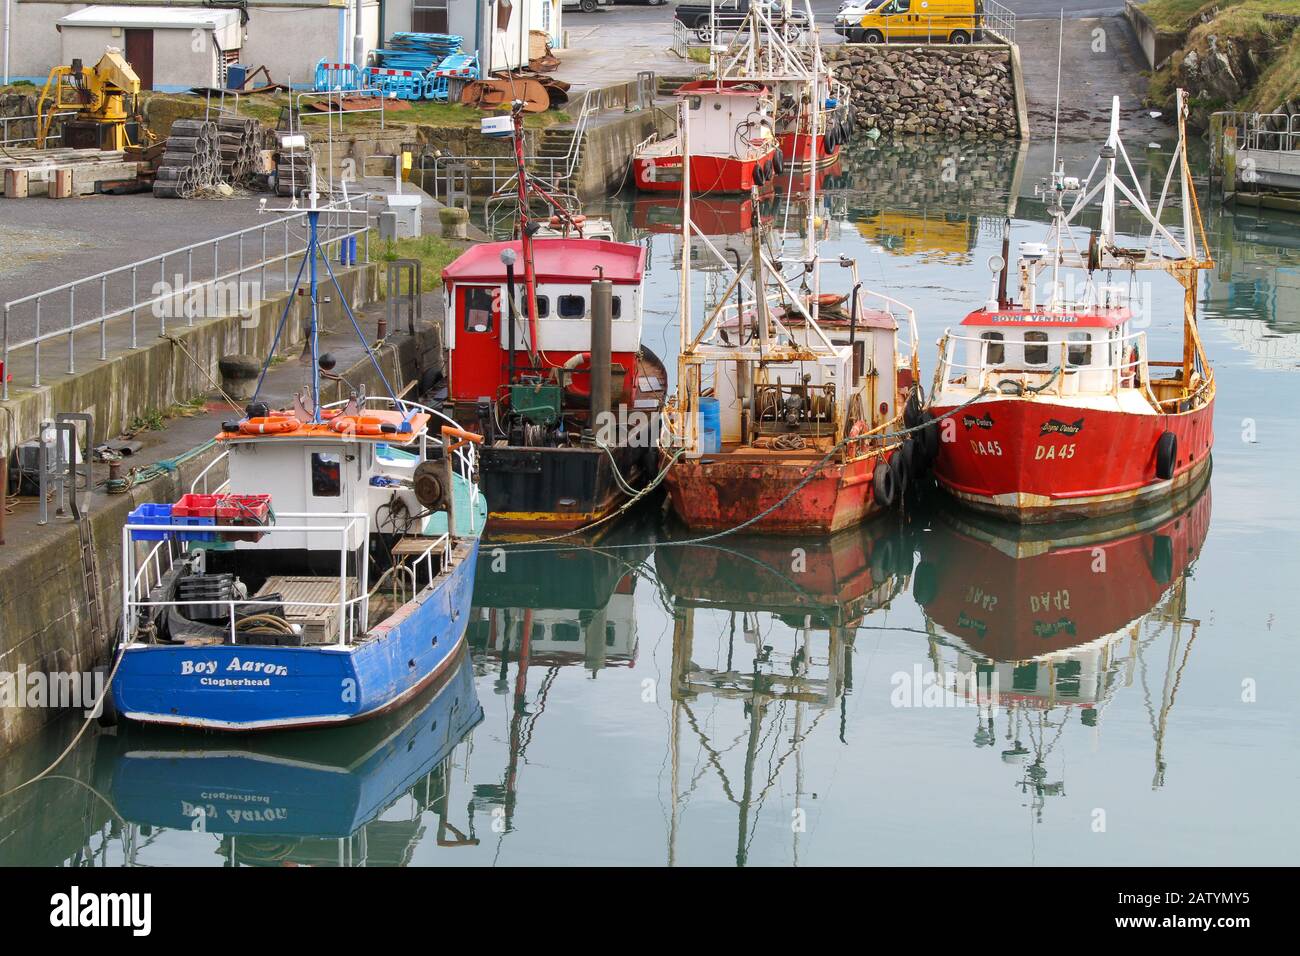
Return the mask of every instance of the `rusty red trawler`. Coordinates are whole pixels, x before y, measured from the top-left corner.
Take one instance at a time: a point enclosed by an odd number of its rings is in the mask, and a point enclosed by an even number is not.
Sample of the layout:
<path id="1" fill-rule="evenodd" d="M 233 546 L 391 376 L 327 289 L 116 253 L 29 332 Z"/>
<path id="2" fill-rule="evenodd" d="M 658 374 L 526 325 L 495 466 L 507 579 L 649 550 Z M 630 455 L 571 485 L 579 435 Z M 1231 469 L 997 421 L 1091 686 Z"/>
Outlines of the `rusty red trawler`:
<path id="1" fill-rule="evenodd" d="M 928 462 L 938 442 L 934 427 L 910 437 L 901 436 L 904 417 L 917 421 L 922 413 L 915 386 L 918 376 L 914 312 L 889 296 L 864 290 L 851 259 L 838 261 L 851 274 L 850 294 L 823 294 L 817 244 L 816 203 L 809 201 L 801 253 L 784 257 L 766 248 L 764 219 L 755 212 L 748 263 L 732 265 L 692 220 L 690 172 L 684 190 L 681 260 L 681 338 L 676 395 L 667 405 L 660 445 L 672 507 L 688 527 L 700 529 L 732 529 L 742 526 L 762 532 L 831 534 L 899 502 L 909 476 Z M 691 318 L 692 245 L 696 239 L 732 278 L 697 331 Z M 899 349 L 899 326 L 908 327 L 909 349 Z"/>
<path id="2" fill-rule="evenodd" d="M 1212 267 L 1185 151 L 1186 95 L 1178 93 L 1178 144 L 1156 206 L 1149 205 L 1119 136 L 1119 101 L 1114 100 L 1110 135 L 1086 180 L 1065 177 L 1062 163 L 1055 168 L 1047 194 L 1054 222 L 1046 244 L 1023 243 L 1020 250 L 1018 302 L 1005 295 L 1007 261 L 994 261 L 1001 274 L 996 295 L 943 336 L 930 408 L 936 418 L 965 405 L 944 428 L 934 475 L 943 488 L 968 506 L 1024 523 L 1105 515 L 1164 499 L 1195 481 L 1210 463 L 1215 381 L 1196 326 L 1197 271 Z M 1163 271 L 1177 280 L 1183 289 L 1183 344 L 1180 358 L 1159 361 L 1149 354 L 1143 318 L 1129 307 L 1138 272 Z M 1126 248 L 1117 236 L 1117 203 L 1126 201 L 1149 239 L 1143 248 Z M 1074 235 L 1084 214 L 1100 199 L 1100 226 L 1087 238 Z M 1177 235 L 1161 221 L 1177 194 L 1182 225 Z M 1046 273 L 1051 283 L 1045 302 L 1039 303 L 1039 281 Z M 1074 297 L 1065 292 L 1080 272 L 1082 292 Z M 1113 282 L 1116 273 L 1127 274 L 1127 285 Z"/>

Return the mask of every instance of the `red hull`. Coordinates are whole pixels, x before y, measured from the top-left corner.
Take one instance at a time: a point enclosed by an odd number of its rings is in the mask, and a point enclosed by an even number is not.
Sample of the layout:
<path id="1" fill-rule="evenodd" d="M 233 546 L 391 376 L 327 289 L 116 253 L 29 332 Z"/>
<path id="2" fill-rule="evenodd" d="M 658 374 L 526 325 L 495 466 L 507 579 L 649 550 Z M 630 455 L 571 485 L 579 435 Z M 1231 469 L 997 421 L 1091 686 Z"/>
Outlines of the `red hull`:
<path id="1" fill-rule="evenodd" d="M 775 154 L 775 146 L 771 151 L 756 159 L 739 159 L 734 157 L 692 156 L 690 171 L 692 195 L 727 193 L 748 193 L 754 186 L 753 176 L 755 167 L 772 161 Z M 682 188 L 682 160 L 680 155 L 633 158 L 633 171 L 636 188 L 643 191 L 680 193 Z"/>
<path id="2" fill-rule="evenodd" d="M 817 137 L 815 141 L 808 133 L 791 132 L 778 133 L 778 140 L 782 154 L 786 163 L 798 166 L 809 166 L 815 161 L 818 166 L 829 164 L 839 155 L 839 146 L 826 150 L 824 135 Z"/>
<path id="3" fill-rule="evenodd" d="M 1009 399 L 978 402 L 953 417 L 953 425 L 941 429 L 940 451 L 934 474 L 941 485 L 966 505 L 1024 523 L 1105 515 L 1160 500 L 1191 482 L 1209 462 L 1212 440 L 1213 402 L 1183 414 L 1137 414 L 1086 408 L 1037 399 Z M 1165 430 L 1177 435 L 1177 459 L 1172 481 L 1156 478 L 1156 445 Z M 938 405 L 931 410 L 936 417 L 952 409 Z"/>
<path id="4" fill-rule="evenodd" d="M 729 529 L 741 525 L 780 502 L 806 477 L 808 468 L 820 459 L 796 458 L 749 453 L 743 454 L 706 456 L 697 460 L 679 460 L 670 470 L 666 479 L 673 509 L 690 528 L 701 530 Z M 860 458 L 846 464 L 830 463 L 780 507 L 746 529 L 756 532 L 829 534 L 857 523 L 883 509 L 874 497 L 872 477 L 876 462 L 892 457 L 892 453 Z"/>

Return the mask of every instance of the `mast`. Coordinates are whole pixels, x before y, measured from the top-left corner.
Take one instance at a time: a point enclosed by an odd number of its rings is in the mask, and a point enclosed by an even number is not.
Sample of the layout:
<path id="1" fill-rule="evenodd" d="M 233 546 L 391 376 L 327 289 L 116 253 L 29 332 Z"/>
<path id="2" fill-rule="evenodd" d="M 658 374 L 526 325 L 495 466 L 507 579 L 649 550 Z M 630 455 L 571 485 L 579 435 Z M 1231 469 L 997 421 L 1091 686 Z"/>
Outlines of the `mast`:
<path id="1" fill-rule="evenodd" d="M 538 367 L 539 333 L 536 294 L 536 287 L 532 235 L 535 230 L 530 228 L 529 205 L 529 181 L 523 151 L 523 100 L 514 100 L 511 105 L 514 131 L 514 145 L 517 168 L 518 220 L 517 227 L 521 243 L 521 250 L 524 263 L 525 303 L 529 326 L 529 354 L 534 367 Z"/>

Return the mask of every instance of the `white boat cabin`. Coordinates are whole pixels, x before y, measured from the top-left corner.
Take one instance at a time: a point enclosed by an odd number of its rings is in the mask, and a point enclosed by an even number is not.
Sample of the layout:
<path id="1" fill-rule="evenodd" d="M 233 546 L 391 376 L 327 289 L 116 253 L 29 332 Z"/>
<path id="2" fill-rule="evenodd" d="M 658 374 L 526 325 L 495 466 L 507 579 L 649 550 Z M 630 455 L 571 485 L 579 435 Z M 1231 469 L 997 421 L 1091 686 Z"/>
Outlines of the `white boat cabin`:
<path id="1" fill-rule="evenodd" d="M 995 388 L 1004 393 L 1017 394 L 1029 391 L 1068 396 L 1115 396 L 1125 391 L 1140 396 L 1149 383 L 1145 334 L 1132 331 L 1133 315 L 1126 306 L 1043 309 L 1012 308 L 983 308 L 969 314 L 957 329 L 947 334 L 939 372 L 939 390 L 956 394 L 973 393 L 983 388 Z"/>

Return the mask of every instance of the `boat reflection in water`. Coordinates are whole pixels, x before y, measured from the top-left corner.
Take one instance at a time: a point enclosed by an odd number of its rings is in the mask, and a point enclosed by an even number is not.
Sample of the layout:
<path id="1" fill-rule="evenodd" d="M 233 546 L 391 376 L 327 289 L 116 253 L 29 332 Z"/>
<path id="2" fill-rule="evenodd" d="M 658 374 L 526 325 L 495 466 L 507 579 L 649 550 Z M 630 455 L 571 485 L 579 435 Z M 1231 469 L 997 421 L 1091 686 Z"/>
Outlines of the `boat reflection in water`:
<path id="1" fill-rule="evenodd" d="M 499 783 L 474 785 L 472 810 L 491 816 L 493 830 L 502 835 L 513 830 L 520 783 L 520 769 L 561 667 L 585 666 L 593 680 L 608 667 L 630 668 L 635 664 L 638 648 L 634 593 L 640 565 L 651 552 L 651 529 L 647 512 L 634 511 L 594 547 L 569 548 L 565 546 L 591 542 L 571 537 L 560 545 L 510 549 L 484 544 L 467 638 L 480 676 L 496 670 L 495 693 L 510 697 L 507 763 Z M 529 691 L 529 671 L 534 667 L 544 671 L 535 690 Z"/>
<path id="2" fill-rule="evenodd" d="M 1211 505 L 1208 478 L 1181 496 L 1174 506 L 1061 529 L 1022 528 L 994 521 L 944 515 L 921 540 L 921 557 L 913 580 L 913 595 L 925 614 L 935 683 L 977 704 L 975 746 L 995 748 L 1001 732 L 1006 745 L 1001 758 L 1024 769 L 1020 785 L 1040 821 L 1046 797 L 1064 794 L 1063 770 L 1051 770 L 1048 758 L 1070 720 L 1098 729 L 1103 710 L 1120 689 L 1138 682 L 1149 696 L 1147 663 L 1165 668 L 1159 701 L 1147 700 L 1155 746 L 1153 789 L 1164 785 L 1164 736 L 1180 678 L 1200 622 L 1186 617 L 1186 584 L 1209 528 Z"/>
<path id="3" fill-rule="evenodd" d="M 700 779 L 682 771 L 682 735 L 695 734 L 727 798 L 737 809 L 736 865 L 746 865 L 763 801 L 788 766 L 795 780 L 780 791 L 794 794 L 793 819 L 803 820 L 805 795 L 802 744 L 828 714 L 838 714 L 838 735 L 846 743 L 846 696 L 852 689 L 851 649 L 857 629 L 869 613 L 886 607 L 904 588 L 912 569 L 913 553 L 895 522 L 882 518 L 818 539 L 726 536 L 715 543 L 677 546 L 665 542 L 655 549 L 655 566 L 672 608 L 674 624 L 670 718 L 672 794 L 668 854 L 669 866 L 677 863 L 680 820 Z M 739 702 L 734 712 L 724 708 L 702 720 L 696 711 L 707 697 Z M 734 783 L 726 759 L 744 740 L 743 780 Z M 798 863 L 801 826 L 777 825 L 793 830 L 793 858 Z M 743 718 L 744 728 L 736 731 L 728 717 Z M 768 779 L 755 780 L 760 766 Z"/>
<path id="4" fill-rule="evenodd" d="M 472 845 L 478 841 L 455 827 L 450 811 L 451 765 L 457 747 L 483 718 L 467 652 L 461 651 L 447 678 L 394 714 L 348 727 L 210 742 L 165 731 L 128 728 L 117 737 L 101 737 L 97 763 L 111 774 L 107 792 L 126 825 L 122 835 L 126 865 L 136 864 L 140 850 L 159 839 L 159 829 L 212 834 L 214 850 L 230 865 L 402 866 L 409 863 L 415 847 L 425 838 L 427 813 L 436 821 L 438 846 Z"/>

